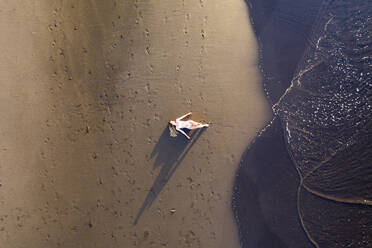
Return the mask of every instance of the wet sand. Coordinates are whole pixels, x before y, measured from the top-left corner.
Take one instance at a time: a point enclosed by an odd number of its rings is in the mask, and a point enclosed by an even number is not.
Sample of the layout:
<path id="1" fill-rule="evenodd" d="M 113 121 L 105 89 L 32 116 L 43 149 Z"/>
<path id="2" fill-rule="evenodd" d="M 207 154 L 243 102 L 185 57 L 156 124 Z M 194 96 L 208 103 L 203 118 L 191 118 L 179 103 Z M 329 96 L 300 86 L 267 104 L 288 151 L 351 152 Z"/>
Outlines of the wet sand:
<path id="1" fill-rule="evenodd" d="M 24 3 L 0 2 L 0 25 L 4 35 L 0 37 L 2 57 L 0 61 L 0 135 L 0 244 L 5 247 L 238 247 L 238 237 L 230 206 L 233 178 L 243 151 L 270 117 L 269 107 L 264 98 L 257 67 L 255 39 L 251 29 L 245 3 L 241 1 L 168 1 L 156 2 L 76 1 L 39 1 Z M 211 122 L 211 127 L 201 133 L 196 133 L 190 143 L 180 136 L 172 140 L 165 132 L 168 120 L 191 111 L 195 120 Z M 157 193 L 149 203 L 147 196 L 154 183 L 160 182 Z M 140 216 L 136 225 L 132 225 L 140 212 Z M 141 213 L 141 206 L 148 207 Z"/>

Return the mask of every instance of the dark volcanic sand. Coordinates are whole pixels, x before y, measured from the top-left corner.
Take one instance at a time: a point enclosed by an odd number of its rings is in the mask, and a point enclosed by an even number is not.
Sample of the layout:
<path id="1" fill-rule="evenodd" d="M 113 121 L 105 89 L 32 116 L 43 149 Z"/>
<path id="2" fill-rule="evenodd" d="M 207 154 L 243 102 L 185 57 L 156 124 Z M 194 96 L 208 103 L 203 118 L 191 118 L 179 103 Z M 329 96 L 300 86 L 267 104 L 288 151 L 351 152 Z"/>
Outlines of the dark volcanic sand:
<path id="1" fill-rule="evenodd" d="M 242 247 L 372 247 L 372 140 L 371 91 L 372 61 L 371 56 L 372 34 L 372 5 L 370 1 L 257 1 L 247 1 L 260 47 L 260 65 L 264 78 L 264 86 L 269 100 L 274 106 L 274 118 L 271 124 L 265 128 L 250 146 L 243 157 L 236 178 L 232 204 L 239 229 L 240 238 Z"/>

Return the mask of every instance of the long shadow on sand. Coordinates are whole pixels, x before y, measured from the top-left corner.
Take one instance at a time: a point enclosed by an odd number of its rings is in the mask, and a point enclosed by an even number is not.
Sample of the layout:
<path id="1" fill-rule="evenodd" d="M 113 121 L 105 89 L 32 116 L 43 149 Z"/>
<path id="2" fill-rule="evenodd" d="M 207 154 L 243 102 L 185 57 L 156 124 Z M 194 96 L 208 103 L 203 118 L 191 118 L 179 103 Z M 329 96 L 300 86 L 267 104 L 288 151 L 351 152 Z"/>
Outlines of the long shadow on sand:
<path id="1" fill-rule="evenodd" d="M 163 132 L 153 150 L 150 157 L 153 158 L 156 156 L 156 158 L 153 165 L 153 169 L 155 169 L 162 165 L 163 165 L 157 177 L 149 191 L 137 215 L 133 225 L 136 225 L 143 212 L 150 207 L 174 173 L 192 147 L 197 141 L 200 137 L 204 131 L 204 129 L 194 131 L 191 135 L 191 139 L 189 141 L 181 134 L 174 138 L 170 137 L 168 127 L 166 127 Z"/>

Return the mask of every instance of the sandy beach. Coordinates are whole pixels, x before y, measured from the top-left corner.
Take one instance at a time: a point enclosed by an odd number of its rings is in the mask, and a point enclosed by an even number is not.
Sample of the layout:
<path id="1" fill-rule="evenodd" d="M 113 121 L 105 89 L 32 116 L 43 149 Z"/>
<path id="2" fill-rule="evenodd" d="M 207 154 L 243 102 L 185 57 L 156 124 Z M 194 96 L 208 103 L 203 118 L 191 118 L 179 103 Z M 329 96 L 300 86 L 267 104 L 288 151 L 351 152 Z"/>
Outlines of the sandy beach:
<path id="1" fill-rule="evenodd" d="M 23 2 L 0 1 L 0 26 L 3 33 L 0 37 L 0 136 L 0 246 L 9 248 L 68 247 L 239 247 L 238 236 L 231 209 L 231 195 L 234 175 L 243 152 L 257 133 L 271 117 L 271 111 L 264 97 L 257 62 L 257 46 L 249 20 L 246 4 L 243 0 L 223 1 L 95 1 L 52 1 L 40 0 Z M 189 142 L 184 137 L 170 138 L 167 129 L 168 121 L 191 110 L 194 120 L 212 123 L 204 132 L 196 133 Z M 157 193 L 148 202 L 149 192 L 155 184 Z"/>

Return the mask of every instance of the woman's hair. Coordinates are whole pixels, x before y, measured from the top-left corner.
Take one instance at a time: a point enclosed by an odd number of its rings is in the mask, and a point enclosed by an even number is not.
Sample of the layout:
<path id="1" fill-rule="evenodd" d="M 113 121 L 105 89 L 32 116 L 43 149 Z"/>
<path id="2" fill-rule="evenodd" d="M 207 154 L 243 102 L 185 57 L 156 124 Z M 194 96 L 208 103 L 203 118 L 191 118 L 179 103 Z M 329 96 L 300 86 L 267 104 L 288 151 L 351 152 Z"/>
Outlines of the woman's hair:
<path id="1" fill-rule="evenodd" d="M 177 130 L 175 129 L 174 125 L 169 122 L 168 125 L 169 130 L 170 132 L 170 136 L 172 137 L 176 137 L 178 134 Z"/>

